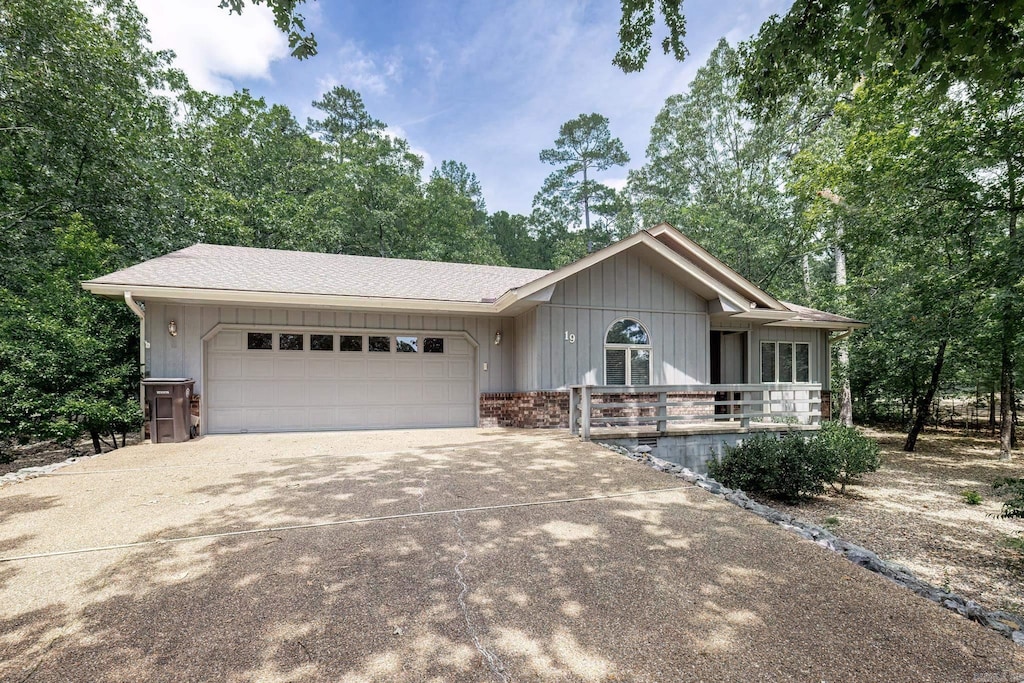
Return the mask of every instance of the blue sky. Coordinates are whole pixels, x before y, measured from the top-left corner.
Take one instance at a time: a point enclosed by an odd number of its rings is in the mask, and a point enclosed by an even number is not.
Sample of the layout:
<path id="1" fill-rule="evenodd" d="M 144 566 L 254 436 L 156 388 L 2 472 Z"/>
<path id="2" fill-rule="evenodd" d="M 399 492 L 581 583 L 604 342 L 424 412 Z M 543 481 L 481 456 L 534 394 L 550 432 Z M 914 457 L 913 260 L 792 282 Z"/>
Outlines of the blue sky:
<path id="1" fill-rule="evenodd" d="M 155 48 L 173 49 L 194 86 L 222 93 L 241 88 L 290 107 L 301 122 L 315 113 L 309 103 L 336 83 L 361 91 L 370 113 L 406 139 L 425 160 L 427 173 L 447 158 L 464 162 L 480 178 L 489 210 L 528 213 L 534 195 L 552 168 L 538 161 L 539 150 L 551 146 L 562 123 L 582 113 L 598 112 L 610 118 L 612 134 L 622 139 L 632 159 L 628 169 L 642 165 L 653 119 L 668 96 L 683 91 L 721 36 L 734 43 L 751 35 L 769 15 L 787 10 L 787 0 L 686 0 L 689 57 L 682 64 L 662 55 L 657 44 L 647 67 L 640 73 L 624 74 L 610 63 L 617 48 L 619 1 L 527 0 L 309 1 L 302 10 L 319 43 L 319 55 L 301 62 L 289 57 L 285 38 L 274 28 L 267 9 L 252 6 L 239 18 L 217 8 L 218 0 L 137 0 L 149 20 Z M 608 170 L 601 179 L 618 188 L 624 183 L 627 167 Z"/>

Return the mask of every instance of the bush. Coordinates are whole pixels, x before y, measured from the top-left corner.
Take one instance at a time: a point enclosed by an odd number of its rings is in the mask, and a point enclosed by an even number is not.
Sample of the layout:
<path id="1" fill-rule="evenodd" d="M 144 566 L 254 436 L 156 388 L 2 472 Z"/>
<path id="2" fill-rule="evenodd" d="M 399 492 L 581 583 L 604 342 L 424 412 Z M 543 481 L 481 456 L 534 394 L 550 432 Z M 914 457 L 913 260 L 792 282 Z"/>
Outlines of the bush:
<path id="1" fill-rule="evenodd" d="M 783 434 L 778 438 L 771 434 L 760 434 L 747 440 L 739 447 L 728 447 L 722 460 L 709 462 L 709 474 L 724 485 L 750 492 L 758 492 L 780 499 L 794 501 L 822 493 L 828 484 L 843 494 L 848 483 L 865 472 L 876 471 L 880 465 L 879 447 L 876 442 L 859 434 L 856 430 L 834 422 L 827 422 L 817 433 L 799 432 Z"/>
<path id="2" fill-rule="evenodd" d="M 999 516 L 1003 518 L 1024 518 L 1024 479 L 1018 478 L 1001 478 L 992 483 L 995 490 L 1006 486 L 1012 497 L 1003 503 L 1002 510 Z"/>
<path id="3" fill-rule="evenodd" d="M 834 480 L 839 472 L 834 460 L 823 456 L 824 450 L 812 448 L 810 439 L 805 439 L 801 432 L 791 434 L 782 434 L 777 438 L 771 434 L 759 434 L 737 447 L 728 447 L 722 460 L 709 462 L 709 472 L 711 476 L 726 486 L 750 492 L 760 492 L 772 497 L 794 501 L 824 492 L 825 484 Z"/>
<path id="4" fill-rule="evenodd" d="M 844 494 L 847 484 L 864 473 L 877 471 L 881 463 L 880 450 L 877 442 L 860 434 L 857 430 L 837 422 L 828 421 L 822 424 L 821 428 L 810 440 L 812 449 L 818 452 L 815 457 L 832 461 L 837 470 L 837 474 L 831 483 L 834 489 L 837 481 L 840 485 L 837 490 Z"/>
<path id="5" fill-rule="evenodd" d="M 971 489 L 961 491 L 961 495 L 967 505 L 979 505 L 983 500 L 981 495 L 975 490 Z"/>

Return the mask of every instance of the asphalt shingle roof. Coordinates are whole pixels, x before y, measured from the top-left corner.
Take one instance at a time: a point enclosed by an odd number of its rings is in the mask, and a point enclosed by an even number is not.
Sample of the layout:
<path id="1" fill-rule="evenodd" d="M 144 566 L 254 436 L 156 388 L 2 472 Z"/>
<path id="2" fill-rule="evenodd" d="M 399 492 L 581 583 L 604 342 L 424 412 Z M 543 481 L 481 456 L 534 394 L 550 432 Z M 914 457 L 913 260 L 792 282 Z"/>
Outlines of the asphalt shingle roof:
<path id="1" fill-rule="evenodd" d="M 96 283 L 122 285 L 353 296 L 467 302 L 492 301 L 511 289 L 522 286 L 545 275 L 551 271 L 507 267 L 278 250 L 204 244 L 192 246 L 92 280 Z"/>

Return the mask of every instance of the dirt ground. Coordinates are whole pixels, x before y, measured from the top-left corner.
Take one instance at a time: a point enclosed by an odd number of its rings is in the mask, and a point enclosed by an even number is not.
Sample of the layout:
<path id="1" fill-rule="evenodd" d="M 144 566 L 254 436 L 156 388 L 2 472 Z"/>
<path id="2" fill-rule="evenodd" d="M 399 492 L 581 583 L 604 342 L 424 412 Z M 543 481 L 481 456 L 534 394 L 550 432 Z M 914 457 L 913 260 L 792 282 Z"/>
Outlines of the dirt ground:
<path id="1" fill-rule="evenodd" d="M 6 453 L 0 446 L 0 476 L 25 468 L 43 466 L 63 461 L 73 457 L 91 456 L 95 454 L 91 440 L 85 439 L 79 442 L 72 448 L 61 446 L 53 442 L 42 442 L 16 446 L 11 447 Z M 141 442 L 141 437 L 137 432 L 127 436 L 126 445 L 130 446 Z M 113 450 L 108 443 L 102 443 L 102 449 L 104 453 Z M 119 435 L 117 445 L 121 444 Z"/>
<path id="2" fill-rule="evenodd" d="M 961 432 L 928 432 L 919 439 L 915 454 L 902 451 L 903 434 L 866 430 L 866 434 L 880 441 L 883 463 L 878 472 L 867 474 L 843 496 L 831 493 L 797 507 L 773 502 L 775 507 L 830 529 L 833 533 L 871 549 L 884 559 L 904 564 L 918 576 L 939 587 L 957 592 L 986 606 L 1024 614 L 1024 553 L 1007 545 L 1007 538 L 1024 538 L 1024 520 L 998 519 L 1005 495 L 990 484 L 1000 477 L 1024 477 L 1024 454 L 1018 452 L 1011 462 L 1000 462 L 995 438 L 966 436 Z M 975 489 L 983 500 L 979 505 L 967 505 L 961 492 Z"/>

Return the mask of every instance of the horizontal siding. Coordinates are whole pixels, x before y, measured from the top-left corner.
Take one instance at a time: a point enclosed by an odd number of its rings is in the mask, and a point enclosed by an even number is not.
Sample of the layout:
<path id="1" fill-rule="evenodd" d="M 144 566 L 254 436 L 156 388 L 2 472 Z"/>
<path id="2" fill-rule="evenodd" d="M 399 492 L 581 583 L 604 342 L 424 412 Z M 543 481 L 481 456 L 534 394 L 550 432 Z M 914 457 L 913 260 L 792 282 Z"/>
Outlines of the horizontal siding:
<path id="1" fill-rule="evenodd" d="M 267 325 L 346 330 L 372 329 L 453 332 L 465 332 L 479 344 L 476 361 L 480 392 L 513 392 L 516 382 L 514 350 L 515 346 L 515 322 L 512 318 L 443 316 L 278 308 L 222 307 L 151 302 L 146 306 L 147 338 L 150 344 L 147 356 L 149 375 L 155 377 L 193 377 L 197 382 L 196 393 L 202 393 L 202 378 L 203 336 L 218 324 Z M 166 331 L 169 320 L 177 321 L 179 334 L 174 338 Z M 492 343 L 498 330 L 503 333 L 500 345 Z M 486 372 L 482 370 L 484 362 L 489 366 Z"/>

